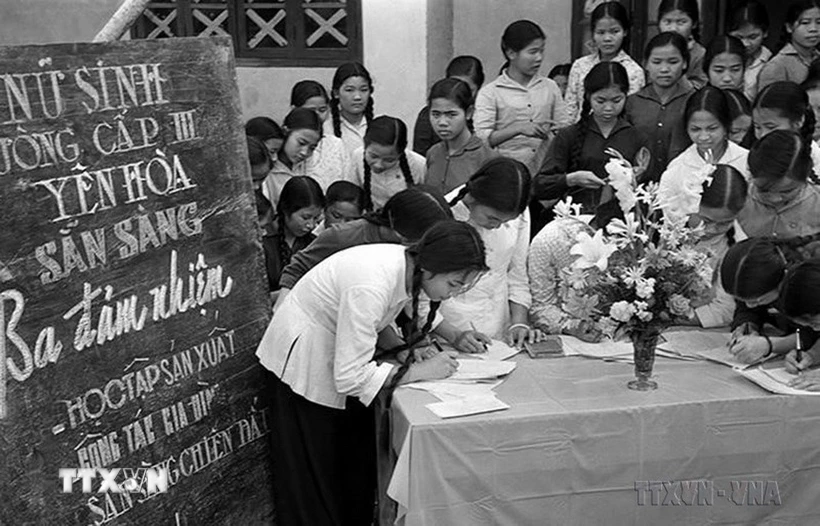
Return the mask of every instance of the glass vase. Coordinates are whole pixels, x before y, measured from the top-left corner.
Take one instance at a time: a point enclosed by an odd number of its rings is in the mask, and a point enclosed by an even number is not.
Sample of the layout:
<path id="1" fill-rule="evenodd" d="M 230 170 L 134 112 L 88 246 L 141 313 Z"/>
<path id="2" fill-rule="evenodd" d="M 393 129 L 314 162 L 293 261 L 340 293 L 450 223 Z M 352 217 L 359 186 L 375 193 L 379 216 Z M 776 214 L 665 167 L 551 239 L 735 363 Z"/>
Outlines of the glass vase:
<path id="1" fill-rule="evenodd" d="M 654 362 L 657 343 L 661 330 L 647 327 L 647 329 L 635 329 L 629 333 L 632 341 L 634 350 L 635 376 L 637 378 L 627 383 L 629 389 L 643 391 L 653 390 L 657 389 L 657 383 L 651 379 Z"/>

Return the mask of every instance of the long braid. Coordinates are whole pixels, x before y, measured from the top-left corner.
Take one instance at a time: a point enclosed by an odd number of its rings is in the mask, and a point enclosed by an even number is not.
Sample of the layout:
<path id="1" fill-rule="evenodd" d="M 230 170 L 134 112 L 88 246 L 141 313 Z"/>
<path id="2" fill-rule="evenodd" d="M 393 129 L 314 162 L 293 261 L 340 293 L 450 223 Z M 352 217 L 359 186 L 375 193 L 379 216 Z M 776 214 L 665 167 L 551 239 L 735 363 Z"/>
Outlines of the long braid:
<path id="1" fill-rule="evenodd" d="M 364 210 L 368 212 L 373 211 L 374 206 L 372 198 L 372 177 L 371 168 L 367 162 L 363 157 L 363 162 L 364 178 L 363 183 L 364 203 Z"/>
<path id="2" fill-rule="evenodd" d="M 571 172 L 579 170 L 583 148 L 589 125 L 591 106 L 588 95 L 585 95 L 581 112 L 581 118 L 577 125 L 575 139 L 573 143 L 569 164 L 567 172 Z"/>
<path id="3" fill-rule="evenodd" d="M 286 230 L 284 218 L 284 214 L 281 213 L 277 215 L 277 222 L 279 235 L 278 246 L 279 257 L 282 268 L 289 263 L 292 255 L 291 250 L 286 240 Z"/>
<path id="4" fill-rule="evenodd" d="M 403 150 L 399 157 L 399 165 L 405 181 L 407 187 L 409 188 L 415 185 L 415 182 L 412 176 L 405 150 Z"/>
<path id="5" fill-rule="evenodd" d="M 339 100 L 334 93 L 331 97 L 330 106 L 332 119 L 333 131 L 335 136 L 341 138 L 342 134 L 341 129 L 341 117 L 339 107 Z"/>
<path id="6" fill-rule="evenodd" d="M 413 349 L 429 334 L 441 302 L 431 302 L 426 321 L 423 327 L 418 328 L 418 317 L 419 300 L 422 289 L 423 270 L 414 260 L 415 265 L 412 278 L 411 315 L 408 322 L 404 324 L 402 331 L 405 339 L 405 344 L 387 351 L 391 354 L 397 354 L 402 351 L 409 350 L 406 360 L 400 365 L 387 387 L 387 407 L 391 404 L 393 391 L 404 377 L 415 360 Z"/>
<path id="7" fill-rule="evenodd" d="M 803 261 L 809 259 L 820 256 L 820 254 L 815 254 L 812 252 L 820 247 L 812 247 L 808 246 L 820 242 L 820 232 L 814 234 L 785 239 L 781 238 L 776 238 L 772 239 L 777 246 L 783 250 L 784 259 L 789 266 Z"/>
<path id="8" fill-rule="evenodd" d="M 368 126 L 374 117 L 374 102 L 373 97 L 371 92 L 368 98 L 368 101 L 365 108 L 364 115 Z"/>
<path id="9" fill-rule="evenodd" d="M 459 192 L 448 204 L 452 207 L 462 200 L 469 193 L 470 189 L 470 182 L 469 182 L 463 186 L 463 187 Z"/>

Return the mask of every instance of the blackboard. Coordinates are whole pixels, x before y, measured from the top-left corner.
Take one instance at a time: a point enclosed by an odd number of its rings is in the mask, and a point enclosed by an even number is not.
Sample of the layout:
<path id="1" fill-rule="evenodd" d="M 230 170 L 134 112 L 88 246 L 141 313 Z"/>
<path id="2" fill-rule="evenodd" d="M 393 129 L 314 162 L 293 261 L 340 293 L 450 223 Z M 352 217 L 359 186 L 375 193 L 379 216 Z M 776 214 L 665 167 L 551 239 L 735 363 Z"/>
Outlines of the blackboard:
<path id="1" fill-rule="evenodd" d="M 269 320 L 269 305 L 239 105 L 232 48 L 228 38 L 0 47 L 0 366 L 0 524 L 160 524 L 165 525 L 252 524 L 270 522 L 273 515 L 263 374 L 253 352 Z M 97 493 L 101 478 L 94 479 L 91 493 L 83 493 L 80 480 L 65 494 L 58 473 L 61 468 L 137 469 L 146 467 L 165 468 L 169 474 L 167 492 Z"/>

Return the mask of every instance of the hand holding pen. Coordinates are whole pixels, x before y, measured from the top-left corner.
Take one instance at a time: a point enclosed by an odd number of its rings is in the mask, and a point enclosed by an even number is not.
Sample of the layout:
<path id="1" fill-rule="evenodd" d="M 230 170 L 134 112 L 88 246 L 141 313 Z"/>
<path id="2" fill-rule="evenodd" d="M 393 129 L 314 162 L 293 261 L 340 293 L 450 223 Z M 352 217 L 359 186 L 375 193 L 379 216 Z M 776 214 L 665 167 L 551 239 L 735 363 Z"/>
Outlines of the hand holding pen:
<path id="1" fill-rule="evenodd" d="M 732 333 L 732 336 L 730 340 L 727 345 L 730 351 L 734 353 L 733 349 L 736 345 L 743 337 L 753 335 L 758 335 L 757 331 L 753 329 L 751 323 L 745 322 L 737 327 Z"/>
<path id="2" fill-rule="evenodd" d="M 458 351 L 473 354 L 486 352 L 488 350 L 488 346 L 492 341 L 488 336 L 478 331 L 475 327 L 473 323 L 471 323 L 471 330 L 466 330 L 460 333 L 453 343 L 453 345 Z"/>

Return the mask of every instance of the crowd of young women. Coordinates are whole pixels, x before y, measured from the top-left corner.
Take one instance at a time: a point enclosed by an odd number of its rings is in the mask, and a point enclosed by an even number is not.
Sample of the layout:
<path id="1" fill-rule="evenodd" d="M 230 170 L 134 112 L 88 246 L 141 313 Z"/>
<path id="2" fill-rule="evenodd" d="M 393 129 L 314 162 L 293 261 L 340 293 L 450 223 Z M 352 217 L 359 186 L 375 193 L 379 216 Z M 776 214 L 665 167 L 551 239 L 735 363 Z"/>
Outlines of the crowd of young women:
<path id="1" fill-rule="evenodd" d="M 796 386 L 820 390 L 820 372 L 807 371 L 820 361 L 820 345 L 812 329 L 820 329 L 820 260 L 814 259 L 814 245 L 820 245 L 820 159 L 814 111 L 820 104 L 820 67 L 813 65 L 820 39 L 820 0 L 798 0 L 789 8 L 785 29 L 789 41 L 775 56 L 762 45 L 770 26 L 764 7 L 751 0 L 731 12 L 726 32 L 703 46 L 699 41 L 699 13 L 697 0 L 662 0 L 657 14 L 660 33 L 647 42 L 642 66 L 625 52 L 631 28 L 629 12 L 618 2 L 600 2 L 590 15 L 594 53 L 541 75 L 547 36 L 536 23 L 524 19 L 508 25 L 500 40 L 505 63 L 499 75 L 486 84 L 482 63 L 472 55 L 453 58 L 444 78 L 433 84 L 410 139 L 407 124 L 389 114 L 389 101 L 374 102 L 374 80 L 361 63 L 344 64 L 337 69 L 329 91 L 313 80 L 299 81 L 291 91 L 291 108 L 281 127 L 265 116 L 249 120 L 246 131 L 270 289 L 275 299 L 274 317 L 256 353 L 269 372 L 274 394 L 272 436 L 279 524 L 368 524 L 372 510 L 375 467 L 372 406 L 379 393 L 409 382 L 447 377 L 456 369 L 455 353 L 427 345 L 435 338 L 461 352 L 479 352 L 493 338 L 515 346 L 563 331 L 556 284 L 559 271 L 573 261 L 570 249 L 578 233 L 602 228 L 618 212 L 604 167 L 613 148 L 633 164 L 638 183 L 658 182 L 666 216 L 704 225 L 699 249 L 708 252 L 715 275 L 712 298 L 694 306 L 694 316 L 679 323 L 732 329 L 731 351 L 748 363 L 772 353 L 784 354 Z M 551 206 L 569 196 L 594 218 L 589 224 L 569 219 L 551 220 Z M 601 335 L 581 325 L 570 333 L 595 342 Z M 711 175 L 699 193 L 689 191 L 706 169 Z M 807 352 L 795 354 L 798 327 Z"/>

